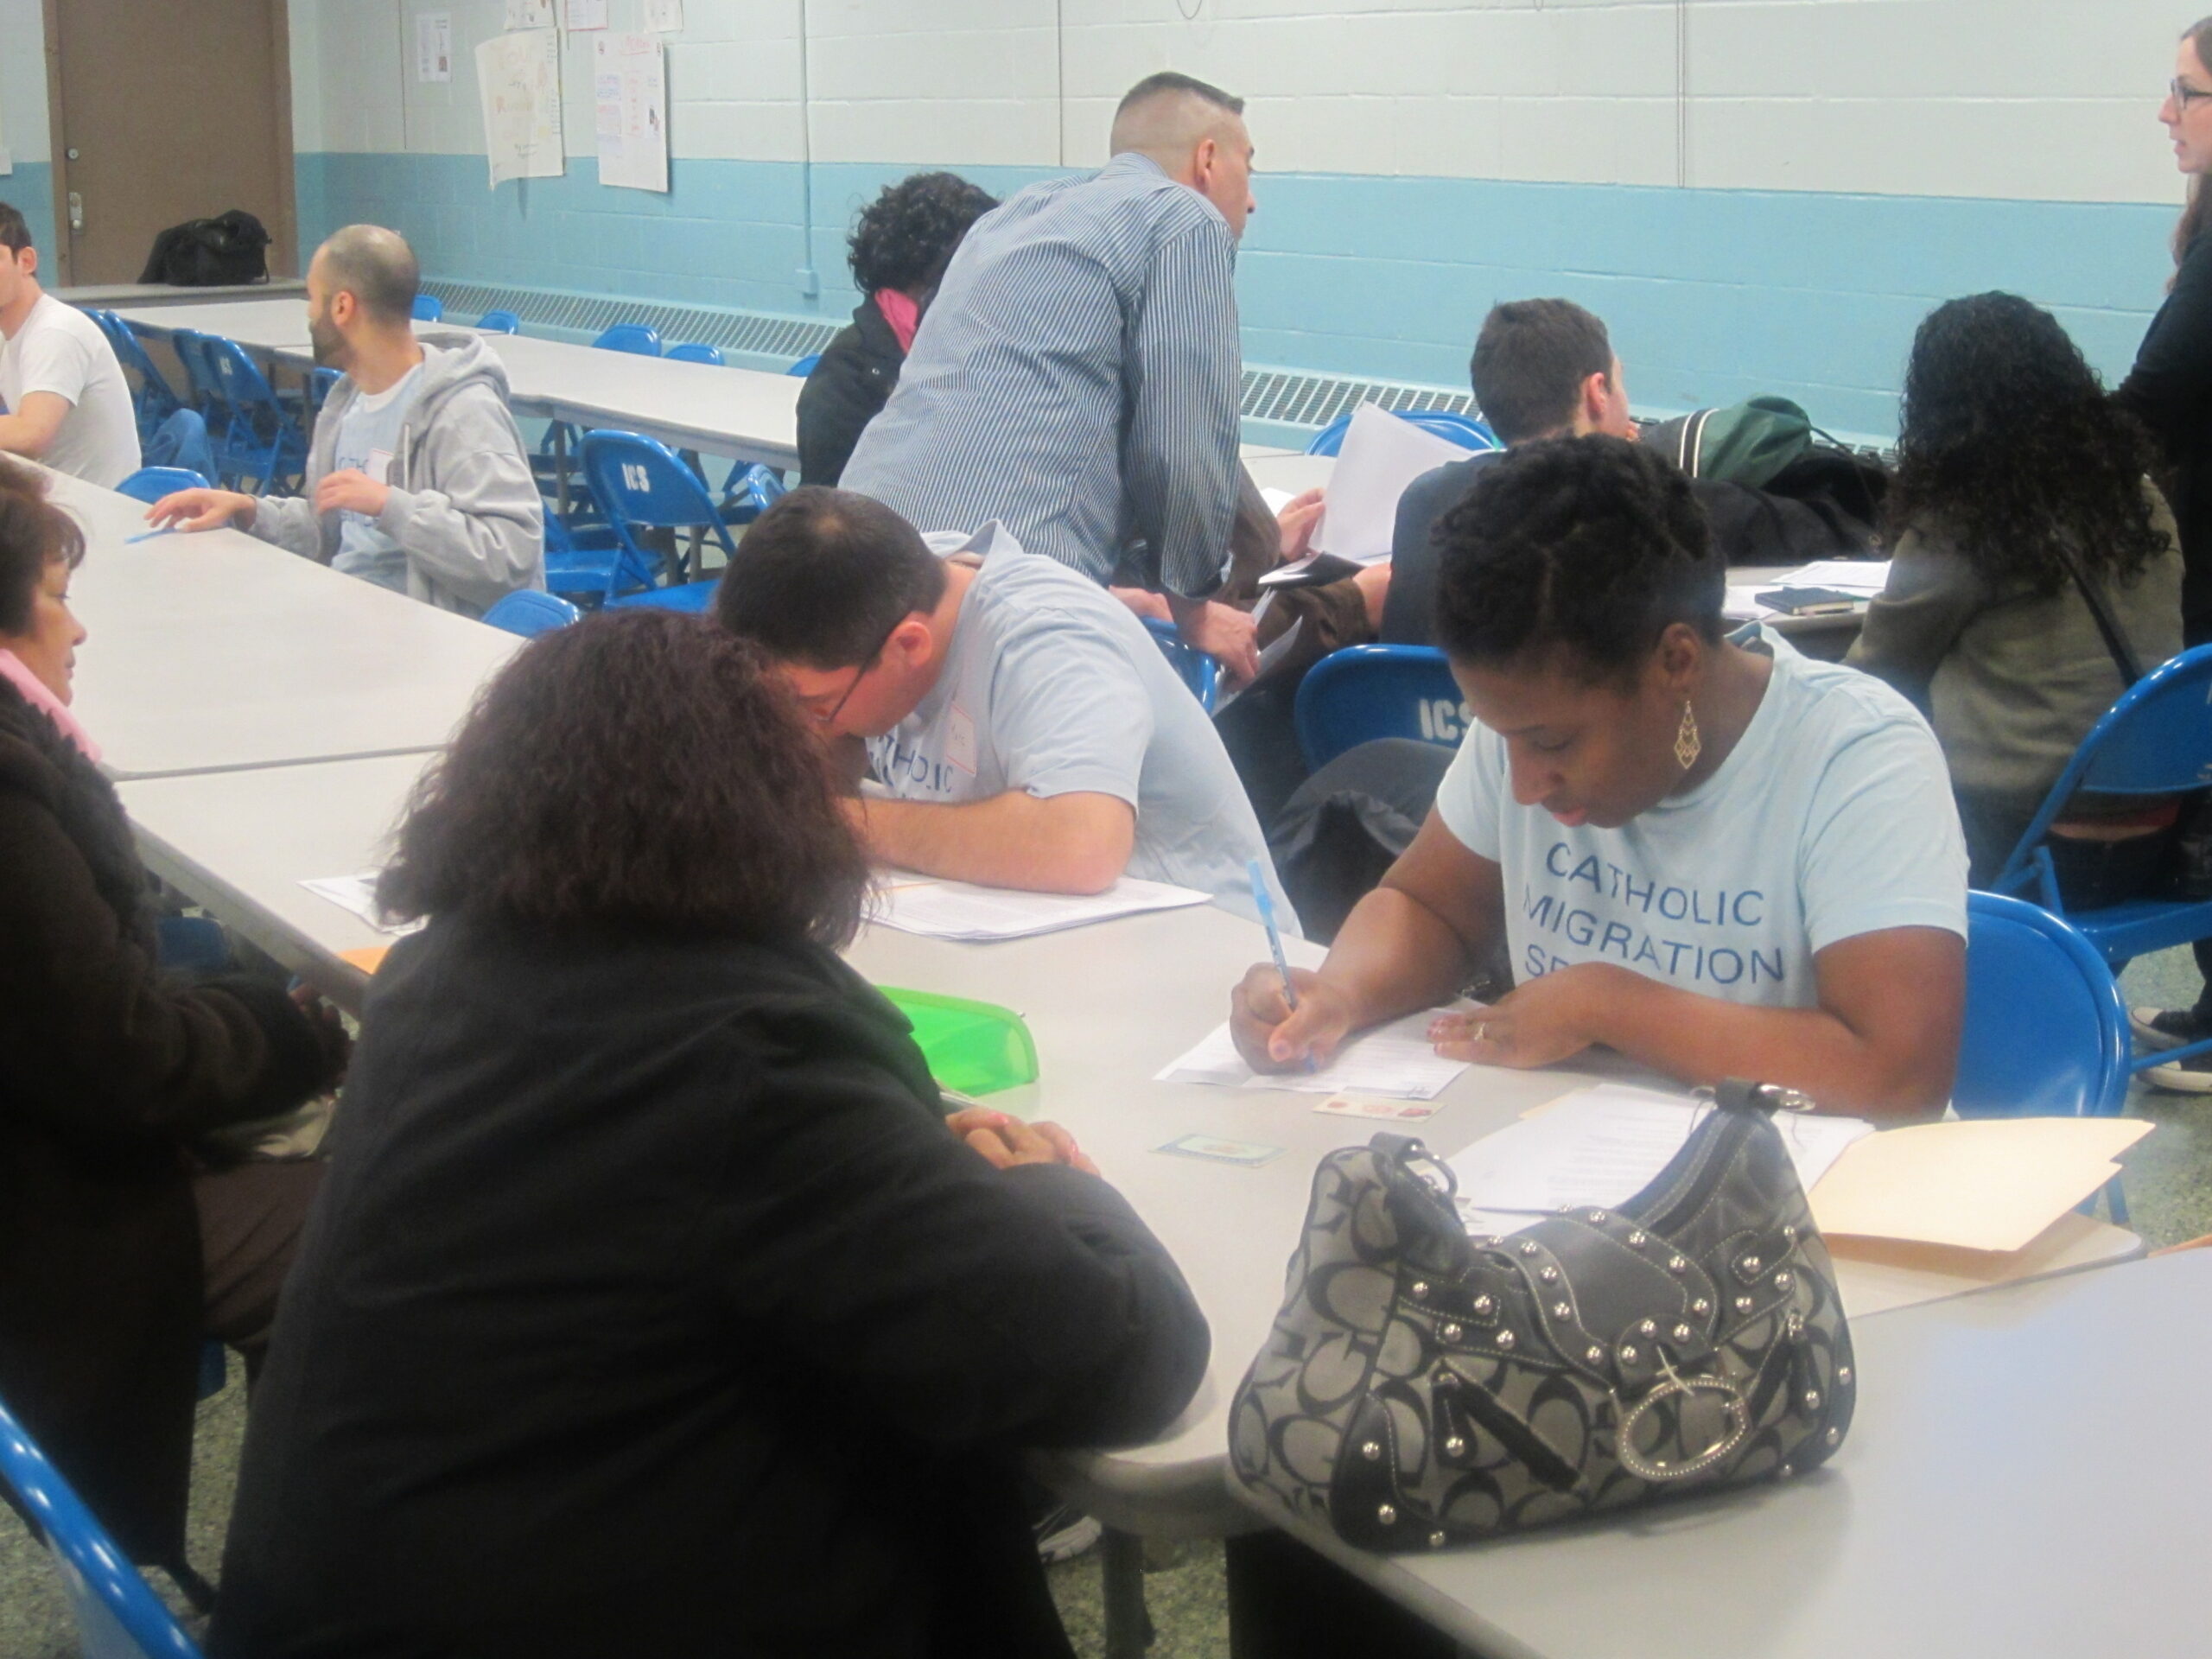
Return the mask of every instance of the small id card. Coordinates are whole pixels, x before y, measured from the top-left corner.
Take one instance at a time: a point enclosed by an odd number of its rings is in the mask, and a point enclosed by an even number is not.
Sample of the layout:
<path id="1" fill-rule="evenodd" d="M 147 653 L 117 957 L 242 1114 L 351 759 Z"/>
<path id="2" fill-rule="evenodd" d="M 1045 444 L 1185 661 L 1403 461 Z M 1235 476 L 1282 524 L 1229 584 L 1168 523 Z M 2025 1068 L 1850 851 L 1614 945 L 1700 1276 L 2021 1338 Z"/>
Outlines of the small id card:
<path id="1" fill-rule="evenodd" d="M 1283 1148 L 1262 1143 L 1246 1142 L 1193 1133 L 1181 1135 L 1154 1149 L 1160 1153 L 1254 1167 L 1266 1164 L 1281 1154 Z"/>
<path id="2" fill-rule="evenodd" d="M 391 451 L 378 448 L 371 448 L 362 471 L 373 482 L 388 485 L 391 481 L 390 474 L 393 454 Z"/>
<path id="3" fill-rule="evenodd" d="M 1404 1122 L 1419 1122 L 1433 1116 L 1439 1108 L 1434 1101 L 1411 1101 L 1402 1099 L 1383 1099 L 1336 1095 L 1313 1106 L 1314 1112 L 1370 1119 Z"/>

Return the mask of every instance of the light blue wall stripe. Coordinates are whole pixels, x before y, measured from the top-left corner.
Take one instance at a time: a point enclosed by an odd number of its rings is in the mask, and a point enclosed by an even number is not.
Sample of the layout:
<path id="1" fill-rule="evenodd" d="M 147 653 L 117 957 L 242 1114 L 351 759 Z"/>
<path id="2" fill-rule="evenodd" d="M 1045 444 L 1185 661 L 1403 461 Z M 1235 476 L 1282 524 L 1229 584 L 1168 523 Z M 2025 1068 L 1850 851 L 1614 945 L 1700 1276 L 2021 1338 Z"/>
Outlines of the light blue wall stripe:
<path id="1" fill-rule="evenodd" d="M 2122 375 L 2163 289 L 2173 209 L 2160 207 L 1567 185 L 1323 175 L 1266 175 L 1240 263 L 1239 289 L 1248 363 L 1459 386 L 1479 319 L 1497 299 L 1560 293 L 1586 303 L 1611 325 L 1638 408 L 1678 410 L 1770 392 L 1796 397 L 1837 431 L 1880 435 L 1894 430 L 1896 391 L 1914 326 L 1940 298 L 1999 287 L 2052 307 L 2108 379 Z M 309 241 L 351 219 L 386 222 L 408 232 L 432 275 L 810 316 L 841 317 L 856 302 L 845 276 L 842 241 L 853 209 L 909 167 L 817 165 L 811 257 L 824 287 L 816 301 L 800 297 L 794 274 L 808 255 L 797 164 L 677 159 L 668 196 L 600 188 L 593 160 L 572 162 L 567 175 L 487 188 L 480 156 L 310 153 L 298 159 L 301 226 Z M 1048 169 L 968 167 L 958 170 L 1001 194 L 1048 174 Z"/>

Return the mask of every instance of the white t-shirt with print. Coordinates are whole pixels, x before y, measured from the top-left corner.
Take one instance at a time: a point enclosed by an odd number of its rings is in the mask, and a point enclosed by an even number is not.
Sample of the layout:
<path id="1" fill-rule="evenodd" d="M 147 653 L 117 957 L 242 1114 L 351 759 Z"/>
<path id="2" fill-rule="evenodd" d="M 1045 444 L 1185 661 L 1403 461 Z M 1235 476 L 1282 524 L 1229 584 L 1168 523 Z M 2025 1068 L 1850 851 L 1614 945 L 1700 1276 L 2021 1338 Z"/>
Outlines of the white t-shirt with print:
<path id="1" fill-rule="evenodd" d="M 1816 1007 L 1814 954 L 1842 938 L 1913 925 L 1966 934 L 1967 855 L 1942 752 L 1923 719 L 1897 691 L 1854 669 L 1810 660 L 1768 634 L 1775 662 L 1762 702 L 1739 742 L 1712 777 L 1689 793 L 1669 798 L 1618 829 L 1568 825 L 1512 798 L 1504 741 L 1484 727 L 1471 727 L 1440 788 L 1436 806 L 1446 828 L 1469 849 L 1501 865 L 1513 973 L 1518 983 L 1577 963 L 1609 962 L 1689 991 L 1744 1005 Z"/>
<path id="2" fill-rule="evenodd" d="M 93 320 L 48 294 L 42 294 L 16 334 L 0 346 L 0 397 L 10 412 L 19 411 L 24 397 L 38 391 L 55 394 L 71 404 L 41 461 L 55 469 L 110 488 L 139 468 L 142 458 L 130 388 L 111 346 Z"/>

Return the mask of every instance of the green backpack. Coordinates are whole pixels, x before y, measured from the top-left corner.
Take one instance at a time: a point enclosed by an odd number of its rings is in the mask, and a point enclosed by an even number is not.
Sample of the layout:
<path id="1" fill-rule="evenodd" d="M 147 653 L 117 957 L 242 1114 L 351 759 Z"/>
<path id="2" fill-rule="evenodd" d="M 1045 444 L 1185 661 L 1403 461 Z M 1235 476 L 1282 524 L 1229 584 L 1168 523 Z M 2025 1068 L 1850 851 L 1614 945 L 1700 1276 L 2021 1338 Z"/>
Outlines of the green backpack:
<path id="1" fill-rule="evenodd" d="M 1817 429 L 1801 406 L 1783 397 L 1763 396 L 1731 407 L 1700 410 L 1655 427 L 1645 438 L 1692 478 L 1716 479 L 1760 489 L 1811 451 Z"/>

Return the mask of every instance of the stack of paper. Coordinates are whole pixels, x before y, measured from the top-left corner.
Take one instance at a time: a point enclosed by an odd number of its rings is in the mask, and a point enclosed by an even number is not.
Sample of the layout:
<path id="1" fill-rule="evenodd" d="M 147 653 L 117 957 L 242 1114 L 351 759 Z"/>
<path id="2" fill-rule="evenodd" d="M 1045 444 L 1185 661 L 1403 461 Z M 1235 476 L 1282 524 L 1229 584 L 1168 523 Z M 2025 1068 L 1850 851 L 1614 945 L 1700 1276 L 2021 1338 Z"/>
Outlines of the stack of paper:
<path id="1" fill-rule="evenodd" d="M 1837 560 L 1816 562 L 1784 574 L 1769 586 L 1775 588 L 1825 588 L 1871 598 L 1882 593 L 1886 586 L 1890 561 Z"/>
<path id="2" fill-rule="evenodd" d="M 1096 895 L 1063 895 L 982 887 L 895 872 L 878 888 L 869 919 L 877 924 L 928 937 L 969 943 L 1014 939 L 1147 912 L 1207 903 L 1211 896 L 1204 892 L 1125 877 Z"/>
<path id="3" fill-rule="evenodd" d="M 1315 550 L 1363 565 L 1389 557 L 1399 499 L 1415 479 L 1441 465 L 1468 458 L 1467 449 L 1371 404 L 1362 404 L 1351 417 L 1327 487 L 1326 507 L 1310 543 Z"/>
<path id="4" fill-rule="evenodd" d="M 346 876 L 302 880 L 298 885 L 349 912 L 380 932 L 398 936 L 412 932 L 424 925 L 422 920 L 397 923 L 388 922 L 375 897 L 375 886 L 382 872 L 372 870 Z"/>
<path id="5" fill-rule="evenodd" d="M 1421 1100 L 1433 1099 L 1466 1068 L 1465 1063 L 1438 1057 L 1426 1033 L 1435 1013 L 1425 1011 L 1375 1028 L 1348 1042 L 1328 1065 L 1309 1071 L 1257 1073 L 1243 1061 L 1225 1024 L 1156 1076 L 1158 1081 L 1328 1094 L 1345 1093 Z"/>
<path id="6" fill-rule="evenodd" d="M 1525 1224 L 1530 1213 L 1585 1206 L 1617 1208 L 1637 1193 L 1666 1166 L 1704 1116 L 1713 1109 L 1710 1103 L 1622 1084 L 1601 1084 L 1575 1091 L 1471 1146 L 1448 1160 L 1459 1181 L 1459 1200 L 1473 1230 L 1507 1232 Z M 1852 1144 L 1872 1134 L 1872 1125 L 1853 1119 L 1782 1113 L 1775 1117 L 1803 1187 L 1810 1191 Z"/>

